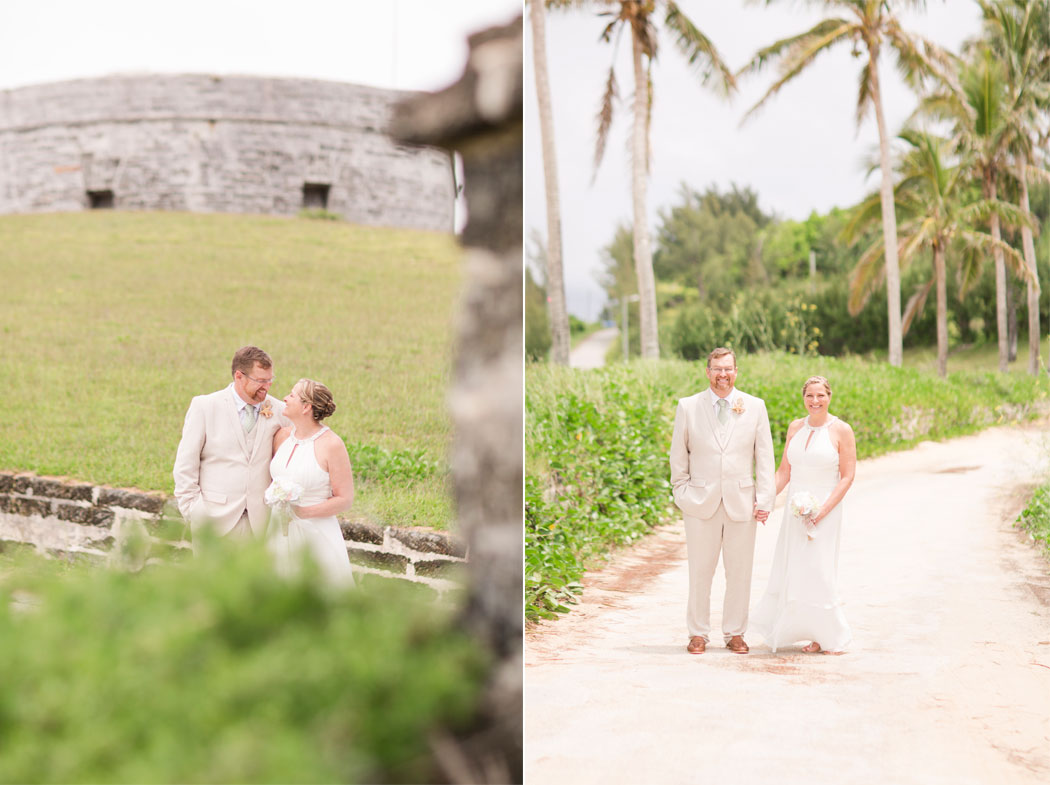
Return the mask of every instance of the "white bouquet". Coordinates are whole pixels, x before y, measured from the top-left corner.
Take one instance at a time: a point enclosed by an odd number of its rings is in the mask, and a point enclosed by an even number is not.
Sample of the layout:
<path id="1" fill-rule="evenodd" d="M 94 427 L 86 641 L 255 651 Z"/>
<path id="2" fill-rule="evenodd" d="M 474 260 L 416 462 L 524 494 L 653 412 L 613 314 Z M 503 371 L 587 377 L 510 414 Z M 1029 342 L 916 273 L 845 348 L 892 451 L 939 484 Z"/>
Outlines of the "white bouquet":
<path id="1" fill-rule="evenodd" d="M 789 503 L 790 510 L 794 516 L 801 519 L 806 529 L 807 537 L 811 540 L 815 539 L 816 525 L 813 521 L 813 517 L 821 510 L 821 504 L 811 492 L 803 491 L 793 495 Z"/>
<path id="2" fill-rule="evenodd" d="M 292 514 L 291 507 L 300 500 L 303 489 L 301 485 L 287 478 L 278 478 L 273 480 L 265 492 L 264 497 L 265 503 L 272 508 L 272 516 L 280 519 L 283 536 L 288 536 L 288 526 Z"/>

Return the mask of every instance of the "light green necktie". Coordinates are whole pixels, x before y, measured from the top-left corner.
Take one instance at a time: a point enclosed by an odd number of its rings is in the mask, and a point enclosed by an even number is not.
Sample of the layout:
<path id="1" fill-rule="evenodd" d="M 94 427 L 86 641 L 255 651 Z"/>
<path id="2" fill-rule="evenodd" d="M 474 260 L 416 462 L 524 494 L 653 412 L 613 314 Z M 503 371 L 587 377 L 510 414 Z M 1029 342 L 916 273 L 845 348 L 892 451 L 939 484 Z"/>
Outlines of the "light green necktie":
<path id="1" fill-rule="evenodd" d="M 723 398 L 719 398 L 717 402 L 718 411 L 717 412 L 717 417 L 720 424 L 724 426 L 727 422 L 729 417 L 728 402 Z"/>
<path id="2" fill-rule="evenodd" d="M 242 419 L 242 422 L 245 432 L 250 432 L 256 423 L 257 415 L 255 407 L 247 404 L 244 408 L 244 415 Z"/>

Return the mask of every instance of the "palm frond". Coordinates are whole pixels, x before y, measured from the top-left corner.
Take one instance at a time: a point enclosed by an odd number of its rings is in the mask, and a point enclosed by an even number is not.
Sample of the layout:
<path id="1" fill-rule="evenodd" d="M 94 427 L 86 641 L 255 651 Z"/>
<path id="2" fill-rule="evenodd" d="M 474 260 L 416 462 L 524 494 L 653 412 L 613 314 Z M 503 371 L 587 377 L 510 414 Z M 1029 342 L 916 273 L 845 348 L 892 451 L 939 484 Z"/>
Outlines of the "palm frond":
<path id="1" fill-rule="evenodd" d="M 909 299 L 906 305 L 902 318 L 902 336 L 907 334 L 914 319 L 920 317 L 924 309 L 928 296 L 936 281 L 935 276 L 922 285 L 918 286 Z"/>
<path id="2" fill-rule="evenodd" d="M 618 90 L 614 67 L 610 67 L 609 73 L 597 117 L 598 121 L 598 127 L 596 139 L 596 146 L 592 179 L 593 183 L 605 151 L 609 131 L 613 119 L 615 102 L 618 98 Z"/>
<path id="3" fill-rule="evenodd" d="M 1009 244 L 1001 240 L 997 240 L 989 234 L 970 230 L 958 232 L 957 238 L 965 241 L 966 245 L 979 252 L 987 254 L 997 249 L 1003 253 L 1004 259 L 1018 277 L 1027 282 L 1034 279 L 1033 275 L 1021 254 Z"/>
<path id="4" fill-rule="evenodd" d="M 1050 171 L 1034 165 L 1029 164 L 1026 168 L 1026 178 L 1029 183 L 1037 183 L 1050 184 Z"/>
<path id="5" fill-rule="evenodd" d="M 993 214 L 998 216 L 1005 224 L 1012 226 L 1025 226 L 1032 227 L 1032 220 L 1026 212 L 1017 206 L 1005 201 L 997 199 L 980 199 L 959 209 L 956 215 L 959 222 L 964 225 L 977 226 L 987 221 Z"/>
<path id="6" fill-rule="evenodd" d="M 689 64 L 695 68 L 700 75 L 703 84 L 707 84 L 715 73 L 719 74 L 715 84 L 722 95 L 727 96 L 736 88 L 736 80 L 731 70 L 709 38 L 700 31 L 672 0 L 668 0 L 665 20 L 665 24 L 675 35 L 675 43 L 681 53 L 686 57 Z"/>
<path id="7" fill-rule="evenodd" d="M 871 62 L 869 58 L 862 68 L 859 77 L 858 94 L 856 106 L 855 120 L 858 126 L 863 122 L 868 106 L 872 98 L 872 75 Z"/>
<path id="8" fill-rule="evenodd" d="M 982 264 L 983 258 L 976 248 L 968 244 L 964 248 L 963 256 L 958 269 L 957 279 L 958 289 L 957 300 L 963 302 L 966 296 L 981 277 Z"/>
<path id="9" fill-rule="evenodd" d="M 851 211 L 847 222 L 841 231 L 839 237 L 841 241 L 850 246 L 854 244 L 867 229 L 879 223 L 881 219 L 881 199 L 879 191 L 870 194 Z"/>
<path id="10" fill-rule="evenodd" d="M 828 19 L 820 22 L 808 31 L 797 36 L 780 41 L 758 52 L 753 60 L 737 73 L 757 72 L 766 64 L 786 53 L 778 78 L 759 101 L 745 114 L 741 121 L 742 126 L 768 99 L 778 92 L 785 84 L 796 76 L 821 53 L 842 39 L 851 37 L 857 30 L 856 25 L 846 20 L 838 19 Z"/>
<path id="11" fill-rule="evenodd" d="M 849 314 L 855 317 L 864 308 L 871 296 L 878 288 L 884 277 L 885 268 L 883 263 L 884 257 L 884 241 L 880 238 L 862 254 L 849 276 L 849 297 L 847 303 Z"/>

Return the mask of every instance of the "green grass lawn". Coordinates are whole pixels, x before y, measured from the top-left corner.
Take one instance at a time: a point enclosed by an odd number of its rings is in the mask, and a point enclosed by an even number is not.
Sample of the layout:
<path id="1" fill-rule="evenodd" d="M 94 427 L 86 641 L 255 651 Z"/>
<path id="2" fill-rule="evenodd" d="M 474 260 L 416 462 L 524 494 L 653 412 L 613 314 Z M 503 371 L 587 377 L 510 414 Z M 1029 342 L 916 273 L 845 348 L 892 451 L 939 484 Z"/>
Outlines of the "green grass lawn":
<path id="1" fill-rule="evenodd" d="M 980 343 L 953 346 L 949 351 L 947 367 L 949 373 L 962 372 L 998 372 L 998 346 L 995 340 Z M 903 366 L 935 375 L 937 371 L 937 350 L 935 346 L 905 348 L 903 352 Z M 1017 358 L 1009 363 L 1007 373 L 1028 375 L 1028 350 L 1027 335 L 1021 334 L 1018 340 Z M 1044 339 L 1041 351 L 1041 373 L 1046 375 L 1047 343 Z M 884 351 L 870 353 L 867 358 L 874 361 L 885 362 L 888 354 Z"/>
<path id="2" fill-rule="evenodd" d="M 7 415 L 0 420 L 0 468 L 171 493 L 171 468 L 189 398 L 229 384 L 231 354 L 243 344 L 258 344 L 272 355 L 277 382 L 271 392 L 282 398 L 300 376 L 316 379 L 331 387 L 339 409 L 327 423 L 348 442 L 359 491 L 352 514 L 381 524 L 447 526 L 452 516 L 447 484 L 447 452 L 452 431 L 445 401 L 450 374 L 454 315 L 461 283 L 461 252 L 452 235 L 354 226 L 345 223 L 273 217 L 106 211 L 0 217 L 0 335 L 0 375 L 8 391 Z"/>

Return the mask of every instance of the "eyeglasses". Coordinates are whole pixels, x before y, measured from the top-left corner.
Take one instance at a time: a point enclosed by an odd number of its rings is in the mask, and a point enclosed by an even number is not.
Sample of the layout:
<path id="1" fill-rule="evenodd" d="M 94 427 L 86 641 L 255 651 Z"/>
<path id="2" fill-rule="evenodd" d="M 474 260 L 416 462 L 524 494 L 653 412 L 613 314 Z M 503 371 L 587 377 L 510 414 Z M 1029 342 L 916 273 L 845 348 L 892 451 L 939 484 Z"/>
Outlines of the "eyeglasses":
<path id="1" fill-rule="evenodd" d="M 272 377 L 268 379 L 262 380 L 256 379 L 242 372 L 242 375 L 246 378 L 258 384 L 263 386 L 272 385 L 275 381 L 277 377 Z"/>

